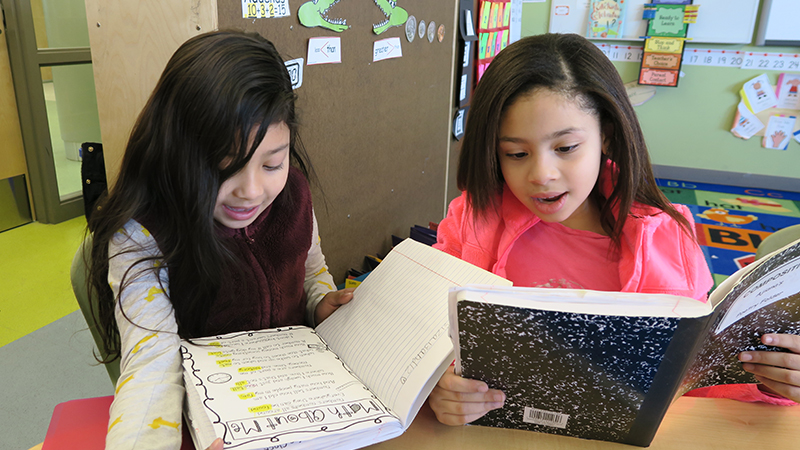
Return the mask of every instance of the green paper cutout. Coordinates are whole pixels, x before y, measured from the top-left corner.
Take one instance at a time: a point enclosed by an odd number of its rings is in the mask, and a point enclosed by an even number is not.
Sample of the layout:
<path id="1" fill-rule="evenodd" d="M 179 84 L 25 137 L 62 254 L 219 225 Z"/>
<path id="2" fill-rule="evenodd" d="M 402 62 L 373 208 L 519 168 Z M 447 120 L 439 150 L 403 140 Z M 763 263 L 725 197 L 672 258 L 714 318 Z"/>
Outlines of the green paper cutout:
<path id="1" fill-rule="evenodd" d="M 346 23 L 346 19 L 342 18 L 328 18 L 328 10 L 341 0 L 310 0 L 303 4 L 299 9 L 297 15 L 301 24 L 309 28 L 320 27 L 328 29 L 337 32 L 342 32 L 350 28 Z M 406 10 L 397 6 L 396 1 L 392 0 L 373 0 L 387 19 L 378 24 L 373 25 L 373 29 L 374 33 L 379 35 L 391 27 L 400 26 L 404 26 L 409 16 Z"/>
<path id="2" fill-rule="evenodd" d="M 658 4 L 656 8 L 655 17 L 649 20 L 647 35 L 659 37 L 686 37 L 687 29 L 687 24 L 683 23 L 684 15 L 684 5 Z"/>
<path id="3" fill-rule="evenodd" d="M 333 19 L 329 18 L 327 14 L 330 8 L 341 0 L 312 0 L 303 4 L 299 9 L 297 15 L 301 24 L 309 28 L 316 27 L 322 27 L 337 32 L 342 32 L 351 27 L 346 24 L 346 19 L 337 18 Z"/>
<path id="4" fill-rule="evenodd" d="M 407 11 L 396 5 L 396 1 L 392 0 L 374 0 L 375 3 L 380 9 L 386 17 L 386 20 L 373 26 L 373 30 L 376 35 L 379 35 L 391 27 L 404 25 L 409 16 Z"/>

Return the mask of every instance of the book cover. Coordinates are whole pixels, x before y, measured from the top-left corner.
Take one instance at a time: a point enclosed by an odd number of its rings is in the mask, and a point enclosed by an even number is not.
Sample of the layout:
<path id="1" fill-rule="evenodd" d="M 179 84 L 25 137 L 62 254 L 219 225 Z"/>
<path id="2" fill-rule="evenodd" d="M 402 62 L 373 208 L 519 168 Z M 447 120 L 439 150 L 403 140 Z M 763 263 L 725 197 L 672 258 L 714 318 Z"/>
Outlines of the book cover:
<path id="1" fill-rule="evenodd" d="M 614 316 L 541 310 L 464 300 L 458 303 L 460 358 L 462 376 L 486 381 L 491 388 L 503 390 L 507 396 L 504 408 L 491 411 L 473 424 L 509 428 L 513 428 L 646 446 L 656 431 L 637 423 L 637 418 L 666 413 L 647 406 L 648 395 L 657 395 L 660 390 L 657 378 L 661 363 L 667 356 L 674 358 L 687 350 L 680 345 L 670 346 L 676 335 L 696 337 L 706 328 L 708 317 L 685 319 L 674 317 Z M 672 392 L 659 395 L 668 402 L 672 400 Z M 682 373 L 686 367 L 677 367 L 675 371 Z"/>
<path id="2" fill-rule="evenodd" d="M 472 423 L 479 425 L 512 428 L 644 446 L 649 446 L 668 407 L 675 398 L 692 389 L 712 385 L 757 382 L 751 374 L 743 371 L 736 355 L 742 351 L 755 350 L 785 351 L 760 344 L 760 335 L 774 332 L 800 334 L 800 241 L 738 271 L 715 290 L 707 303 L 676 296 L 557 289 L 465 287 L 451 291 L 451 332 L 457 352 L 456 370 L 464 377 L 484 380 L 490 387 L 506 392 L 506 405 Z"/>

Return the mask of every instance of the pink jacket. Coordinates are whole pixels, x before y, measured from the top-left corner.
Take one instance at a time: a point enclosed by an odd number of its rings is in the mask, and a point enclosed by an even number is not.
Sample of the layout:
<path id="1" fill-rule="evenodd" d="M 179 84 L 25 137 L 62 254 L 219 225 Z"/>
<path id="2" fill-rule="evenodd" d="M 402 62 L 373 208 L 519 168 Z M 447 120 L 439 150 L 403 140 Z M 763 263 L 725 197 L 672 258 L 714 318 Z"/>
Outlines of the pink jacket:
<path id="1" fill-rule="evenodd" d="M 619 274 L 623 292 L 661 293 L 690 297 L 700 300 L 705 300 L 713 281 L 702 252 L 692 238 L 685 234 L 679 224 L 666 214 L 662 213 L 655 214 L 656 209 L 636 204 L 624 226 L 620 251 Z M 501 276 L 506 276 L 507 259 L 513 245 L 523 233 L 538 223 L 540 219 L 518 200 L 509 189 L 505 189 L 500 201 L 501 215 L 493 214 L 476 224 L 465 193 L 451 202 L 447 216 L 438 227 L 438 241 L 435 247 Z M 693 225 L 692 215 L 684 205 L 674 205 Z"/>
<path id="2" fill-rule="evenodd" d="M 685 234 L 679 224 L 666 214 L 646 205 L 635 204 L 623 229 L 619 266 L 619 275 L 623 292 L 659 293 L 684 296 L 706 301 L 713 281 L 702 251 L 692 238 Z M 438 226 L 436 248 L 504 277 L 509 253 L 514 244 L 523 233 L 538 223 L 540 219 L 518 200 L 509 189 L 504 189 L 500 202 L 500 214 L 490 214 L 476 223 L 465 192 L 451 202 L 447 216 Z M 791 400 L 766 394 L 760 391 L 755 384 L 714 386 L 691 391 L 688 395 L 693 396 L 730 398 L 750 402 L 760 401 L 780 405 L 795 405 Z M 675 208 L 694 226 L 693 216 L 685 205 L 675 204 Z M 610 191 L 610 183 L 605 183 L 606 191 Z"/>

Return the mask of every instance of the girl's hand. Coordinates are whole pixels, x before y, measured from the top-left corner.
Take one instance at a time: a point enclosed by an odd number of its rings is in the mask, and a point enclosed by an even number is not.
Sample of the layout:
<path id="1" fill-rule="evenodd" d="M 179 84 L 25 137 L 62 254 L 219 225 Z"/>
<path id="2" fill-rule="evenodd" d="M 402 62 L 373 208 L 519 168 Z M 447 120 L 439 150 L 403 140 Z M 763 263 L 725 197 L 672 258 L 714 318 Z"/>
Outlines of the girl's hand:
<path id="1" fill-rule="evenodd" d="M 429 397 L 429 403 L 437 418 L 442 423 L 448 425 L 463 425 L 478 419 L 491 410 L 500 408 L 504 405 L 505 396 L 502 391 L 490 389 L 484 382 L 463 378 L 454 373 L 452 365 L 443 375 Z"/>
<path id="2" fill-rule="evenodd" d="M 789 350 L 791 352 L 776 352 L 758 351 L 744 352 L 740 353 L 738 359 L 743 362 L 742 366 L 744 370 L 753 374 L 762 383 L 762 387 L 772 393 L 779 395 L 796 402 L 800 402 L 800 336 L 788 334 L 766 334 L 761 337 L 761 342 L 766 345 L 781 347 Z"/>
<path id="3" fill-rule="evenodd" d="M 317 305 L 315 311 L 315 322 L 317 326 L 321 323 L 337 309 L 342 305 L 347 303 L 352 300 L 354 288 L 349 288 L 338 291 L 330 292 L 324 296 L 322 300 Z"/>
<path id="4" fill-rule="evenodd" d="M 207 450 L 223 450 L 223 443 L 222 439 L 218 438 L 214 440 Z"/>

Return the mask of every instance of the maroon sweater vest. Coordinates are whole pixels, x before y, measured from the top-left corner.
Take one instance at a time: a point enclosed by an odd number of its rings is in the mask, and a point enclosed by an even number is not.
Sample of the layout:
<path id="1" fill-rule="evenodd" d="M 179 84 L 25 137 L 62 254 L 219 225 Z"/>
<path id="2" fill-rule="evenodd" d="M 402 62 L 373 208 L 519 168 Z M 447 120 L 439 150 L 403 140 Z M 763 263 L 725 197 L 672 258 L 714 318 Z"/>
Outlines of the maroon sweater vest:
<path id="1" fill-rule="evenodd" d="M 305 323 L 306 298 L 303 286 L 305 275 L 305 263 L 312 241 L 313 223 L 311 195 L 307 181 L 300 171 L 291 167 L 285 188 L 272 204 L 250 225 L 242 229 L 234 229 L 218 226 L 218 235 L 228 242 L 241 266 L 241 270 L 227 270 L 217 297 L 210 309 L 205 332 L 207 336 L 243 331 L 301 324 Z M 158 226 L 146 218 L 141 223 L 154 235 L 158 243 Z M 291 202 L 282 201 L 287 195 L 291 195 Z"/>
<path id="2" fill-rule="evenodd" d="M 306 298 L 303 287 L 305 276 L 305 263 L 312 240 L 313 225 L 311 196 L 307 181 L 299 170 L 291 167 L 285 189 L 268 209 L 246 228 L 236 230 L 220 226 L 220 233 L 233 241 L 233 245 L 238 257 L 244 264 L 244 271 L 232 271 L 224 277 L 220 291 L 210 311 L 206 330 L 208 335 L 282 326 L 303 324 L 305 320 Z M 281 197 L 291 194 L 291 205 L 283 205 Z"/>

